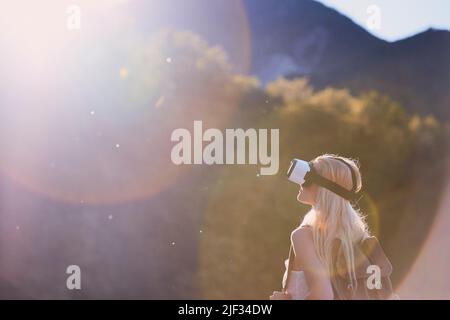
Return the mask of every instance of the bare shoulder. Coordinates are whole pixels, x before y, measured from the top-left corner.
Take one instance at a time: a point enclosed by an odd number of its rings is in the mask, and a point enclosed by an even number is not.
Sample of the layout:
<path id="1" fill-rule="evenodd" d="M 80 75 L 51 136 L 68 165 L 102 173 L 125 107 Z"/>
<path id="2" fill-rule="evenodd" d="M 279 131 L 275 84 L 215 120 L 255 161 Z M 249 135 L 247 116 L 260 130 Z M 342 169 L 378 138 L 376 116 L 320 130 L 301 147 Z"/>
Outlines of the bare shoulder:
<path id="1" fill-rule="evenodd" d="M 294 230 L 291 234 L 291 240 L 293 247 L 296 261 L 302 268 L 306 272 L 310 275 L 309 271 L 314 270 L 323 270 L 323 267 L 316 253 L 315 249 L 313 236 L 313 232 L 311 227 L 302 227 Z"/>
<path id="2" fill-rule="evenodd" d="M 313 236 L 312 231 L 310 227 L 299 227 L 294 230 L 291 234 L 291 240 L 293 245 L 298 248 L 311 245 L 313 244 Z"/>

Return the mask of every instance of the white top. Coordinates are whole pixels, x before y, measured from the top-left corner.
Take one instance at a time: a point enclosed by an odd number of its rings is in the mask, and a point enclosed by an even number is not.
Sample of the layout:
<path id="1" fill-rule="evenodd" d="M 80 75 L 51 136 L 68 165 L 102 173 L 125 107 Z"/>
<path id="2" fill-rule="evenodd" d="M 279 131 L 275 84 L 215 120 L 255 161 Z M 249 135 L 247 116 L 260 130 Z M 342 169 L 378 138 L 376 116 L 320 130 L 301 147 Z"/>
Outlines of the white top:
<path id="1" fill-rule="evenodd" d="M 292 270 L 290 271 L 289 282 L 286 287 L 285 286 L 287 276 L 289 260 L 287 258 L 285 261 L 285 267 L 286 269 L 283 277 L 282 284 L 286 289 L 291 296 L 293 300 L 304 300 L 309 293 L 309 289 L 306 280 L 305 275 L 303 271 L 298 271 Z"/>

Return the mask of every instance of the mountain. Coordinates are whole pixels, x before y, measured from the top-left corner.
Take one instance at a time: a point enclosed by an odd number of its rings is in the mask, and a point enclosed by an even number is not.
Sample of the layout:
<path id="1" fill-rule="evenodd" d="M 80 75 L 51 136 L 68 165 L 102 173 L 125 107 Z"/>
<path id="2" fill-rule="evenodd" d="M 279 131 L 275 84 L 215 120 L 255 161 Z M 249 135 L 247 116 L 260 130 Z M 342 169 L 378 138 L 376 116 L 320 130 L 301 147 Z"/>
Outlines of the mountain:
<path id="1" fill-rule="evenodd" d="M 344 15 L 314 0 L 244 0 L 252 36 L 252 71 L 265 83 L 280 76 L 291 77 L 307 76 L 316 88 L 322 88 L 326 86 L 344 87 L 357 94 L 374 89 L 390 96 L 402 103 L 408 111 L 421 114 L 432 114 L 443 120 L 450 120 L 450 91 L 448 87 L 450 80 L 450 32 L 431 29 L 400 41 L 388 42 L 375 37 Z"/>

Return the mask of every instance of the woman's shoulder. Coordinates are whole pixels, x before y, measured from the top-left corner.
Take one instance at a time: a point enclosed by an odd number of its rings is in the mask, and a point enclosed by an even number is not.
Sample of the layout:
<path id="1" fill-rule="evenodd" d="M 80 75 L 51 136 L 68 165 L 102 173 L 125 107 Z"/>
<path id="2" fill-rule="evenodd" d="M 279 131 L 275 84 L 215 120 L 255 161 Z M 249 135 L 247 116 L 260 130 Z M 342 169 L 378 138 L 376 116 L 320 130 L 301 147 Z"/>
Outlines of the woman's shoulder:
<path id="1" fill-rule="evenodd" d="M 311 226 L 307 225 L 302 225 L 292 231 L 291 236 L 291 240 L 294 245 L 296 244 L 300 245 L 309 244 L 313 242 L 313 235 Z"/>
<path id="2" fill-rule="evenodd" d="M 299 265 L 301 269 L 315 269 L 319 270 L 322 266 L 320 261 L 317 256 L 314 245 L 313 232 L 312 227 L 303 226 L 294 230 L 291 234 L 291 241 L 296 259 L 297 265 Z"/>

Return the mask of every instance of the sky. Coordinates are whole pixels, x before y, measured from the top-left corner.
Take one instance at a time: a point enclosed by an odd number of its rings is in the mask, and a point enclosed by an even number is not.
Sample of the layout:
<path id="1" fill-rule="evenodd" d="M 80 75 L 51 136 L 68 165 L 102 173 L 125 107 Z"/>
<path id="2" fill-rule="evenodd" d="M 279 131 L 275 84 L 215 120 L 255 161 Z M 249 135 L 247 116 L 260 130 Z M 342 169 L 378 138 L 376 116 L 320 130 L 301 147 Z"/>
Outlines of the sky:
<path id="1" fill-rule="evenodd" d="M 350 0 L 316 0 L 322 3 L 337 10 L 350 18 L 376 36 L 389 41 L 393 41 L 405 38 L 425 30 L 431 27 L 439 29 L 443 29 L 450 30 L 450 0 Z"/>

